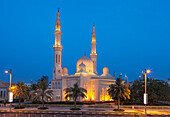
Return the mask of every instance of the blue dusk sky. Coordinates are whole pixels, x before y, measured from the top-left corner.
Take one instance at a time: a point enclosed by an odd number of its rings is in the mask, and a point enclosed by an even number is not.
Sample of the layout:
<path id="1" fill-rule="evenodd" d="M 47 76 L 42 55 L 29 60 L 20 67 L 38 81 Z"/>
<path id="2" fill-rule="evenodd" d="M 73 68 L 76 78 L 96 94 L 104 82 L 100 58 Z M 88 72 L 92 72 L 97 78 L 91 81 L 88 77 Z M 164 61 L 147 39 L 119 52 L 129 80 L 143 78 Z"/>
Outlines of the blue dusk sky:
<path id="1" fill-rule="evenodd" d="M 95 0 L 97 1 L 91 0 L 0 0 L 0 79 L 4 81 L 9 81 L 9 75 L 4 73 L 5 70 L 12 69 L 12 81 L 15 82 L 21 81 L 28 82 L 32 79 L 34 81 L 38 79 L 43 75 L 47 75 L 52 80 L 54 54 L 53 49 L 53 45 L 55 41 L 55 37 L 54 32 L 55 28 L 56 14 L 60 7 L 61 30 L 62 32 L 61 42 L 63 47 L 62 56 L 62 67 L 65 65 L 68 69 L 68 74 L 74 74 L 76 71 L 76 63 L 78 59 L 84 55 L 84 50 L 90 58 L 92 28 L 94 21 L 96 26 L 97 48 L 98 57 L 97 60 L 97 70 L 100 76 L 106 63 L 112 76 L 115 71 L 118 77 L 120 73 L 126 74 L 129 81 L 136 80 L 144 69 L 151 69 L 151 73 L 149 77 L 155 78 L 167 81 L 170 76 L 170 0 Z"/>

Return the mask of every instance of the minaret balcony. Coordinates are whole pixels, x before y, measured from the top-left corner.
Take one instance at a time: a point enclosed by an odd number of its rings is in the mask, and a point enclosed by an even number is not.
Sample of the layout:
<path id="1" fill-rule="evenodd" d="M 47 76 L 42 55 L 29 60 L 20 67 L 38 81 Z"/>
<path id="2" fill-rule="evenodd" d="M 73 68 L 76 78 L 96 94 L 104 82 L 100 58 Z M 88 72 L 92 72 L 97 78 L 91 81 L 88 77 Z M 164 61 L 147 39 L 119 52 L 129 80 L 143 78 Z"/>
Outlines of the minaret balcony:
<path id="1" fill-rule="evenodd" d="M 54 52 L 55 50 L 59 51 L 62 51 L 63 46 L 61 45 L 53 45 Z"/>

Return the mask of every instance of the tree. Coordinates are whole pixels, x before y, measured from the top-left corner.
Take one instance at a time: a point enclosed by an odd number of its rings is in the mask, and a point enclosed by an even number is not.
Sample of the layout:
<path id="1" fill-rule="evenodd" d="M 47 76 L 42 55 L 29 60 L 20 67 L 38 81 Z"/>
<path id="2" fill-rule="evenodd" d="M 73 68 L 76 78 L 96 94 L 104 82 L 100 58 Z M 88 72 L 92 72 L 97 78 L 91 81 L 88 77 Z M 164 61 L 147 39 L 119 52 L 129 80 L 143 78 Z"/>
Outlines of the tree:
<path id="1" fill-rule="evenodd" d="M 170 94 L 166 92 L 170 92 L 170 87 L 167 82 L 160 80 L 152 79 L 148 79 L 147 82 L 147 86 L 148 102 L 149 104 L 153 104 L 154 102 L 163 101 L 169 101 L 170 99 Z M 135 80 L 133 84 L 130 89 L 131 89 L 131 98 L 133 98 L 135 103 L 143 103 L 143 96 L 145 88 L 144 86 L 144 84 L 145 86 L 144 81 L 140 80 Z"/>
<path id="2" fill-rule="evenodd" d="M 130 99 L 130 93 L 129 86 L 127 85 L 122 84 L 122 79 L 121 78 L 117 78 L 116 83 L 114 84 L 112 84 L 108 87 L 110 87 L 108 90 L 109 95 L 113 98 L 111 99 L 115 99 L 118 100 L 118 110 L 120 110 L 120 99 L 125 99 L 123 100 Z"/>
<path id="3" fill-rule="evenodd" d="M 76 102 L 78 97 L 86 98 L 84 97 L 86 97 L 85 93 L 87 93 L 87 90 L 83 88 L 79 87 L 78 88 L 78 83 L 76 83 L 75 82 L 74 87 L 66 88 L 64 89 L 65 93 L 66 94 L 65 99 L 68 99 L 68 97 L 71 98 L 73 98 L 74 102 L 74 108 L 76 108 Z"/>
<path id="4" fill-rule="evenodd" d="M 144 86 L 144 82 L 143 81 L 135 80 L 133 84 L 130 88 L 131 92 L 130 99 L 131 102 L 132 100 L 132 103 L 137 102 L 143 102 L 143 96 L 145 88 Z"/>
<path id="5" fill-rule="evenodd" d="M 43 78 L 41 78 L 38 82 L 36 86 L 36 90 L 32 91 L 31 95 L 32 93 L 32 99 L 39 99 L 37 100 L 41 99 L 43 106 L 44 109 L 44 100 L 47 99 L 47 100 L 50 99 L 51 101 L 53 94 L 53 90 L 49 89 L 48 88 L 49 85 L 47 81 Z"/>
<path id="6" fill-rule="evenodd" d="M 14 98 L 19 98 L 19 107 L 21 107 L 21 99 L 22 97 L 27 98 L 29 98 L 29 95 L 30 87 L 29 87 L 25 85 L 24 84 L 24 83 L 20 81 L 21 82 L 18 82 L 15 86 L 11 88 L 11 90 L 13 93 Z"/>
<path id="7" fill-rule="evenodd" d="M 170 100 L 170 93 L 167 92 L 170 92 L 169 87 L 167 82 L 160 80 L 153 79 L 149 79 L 148 84 L 148 100 L 150 104 L 153 104 L 154 102 L 161 101 L 166 101 Z"/>

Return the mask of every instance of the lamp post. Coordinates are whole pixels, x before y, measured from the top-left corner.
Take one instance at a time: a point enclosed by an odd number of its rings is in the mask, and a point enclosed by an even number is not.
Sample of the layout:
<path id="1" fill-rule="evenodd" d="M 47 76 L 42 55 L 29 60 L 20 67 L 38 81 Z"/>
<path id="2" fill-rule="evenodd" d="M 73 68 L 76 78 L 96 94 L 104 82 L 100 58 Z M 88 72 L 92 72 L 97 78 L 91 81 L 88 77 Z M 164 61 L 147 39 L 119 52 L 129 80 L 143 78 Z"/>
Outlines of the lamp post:
<path id="1" fill-rule="evenodd" d="M 11 82 L 12 76 L 11 72 L 12 74 L 12 69 L 8 70 L 10 71 L 6 70 L 5 73 L 9 73 L 10 75 L 10 84 L 9 88 L 10 87 L 9 97 L 10 99 L 11 94 L 10 96 L 11 90 Z M 10 113 L 11 111 L 11 106 L 12 108 L 11 102 L 10 100 Z M 13 97 L 13 94 L 12 95 Z"/>
<path id="2" fill-rule="evenodd" d="M 145 110 L 145 116 L 147 114 L 147 110 L 146 105 L 148 102 L 147 87 L 147 83 L 146 74 L 151 72 L 149 71 L 151 70 L 146 70 L 145 68 L 145 89 L 144 98 Z"/>

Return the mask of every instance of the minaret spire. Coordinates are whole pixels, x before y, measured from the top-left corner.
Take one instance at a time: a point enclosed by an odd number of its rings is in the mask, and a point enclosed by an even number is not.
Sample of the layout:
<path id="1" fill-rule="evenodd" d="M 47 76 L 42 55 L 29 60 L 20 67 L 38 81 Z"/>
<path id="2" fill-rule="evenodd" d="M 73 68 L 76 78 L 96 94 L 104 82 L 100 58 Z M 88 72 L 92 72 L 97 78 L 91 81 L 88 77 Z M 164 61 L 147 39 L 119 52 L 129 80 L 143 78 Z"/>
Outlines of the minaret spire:
<path id="1" fill-rule="evenodd" d="M 59 7 L 58 9 L 56 22 L 56 30 L 60 30 L 61 26 L 60 17 Z"/>
<path id="2" fill-rule="evenodd" d="M 84 52 L 84 56 L 86 56 L 86 49 Z"/>
<path id="3" fill-rule="evenodd" d="M 91 54 L 90 55 L 93 62 L 93 71 L 96 75 L 97 73 L 97 59 L 96 46 L 97 42 L 96 41 L 96 37 L 95 26 L 93 22 L 93 27 L 92 36 L 91 49 Z"/>
<path id="4" fill-rule="evenodd" d="M 54 53 L 54 62 L 53 75 L 53 79 L 60 79 L 62 75 L 61 61 L 61 57 L 62 49 L 63 48 L 61 44 L 61 35 L 62 33 L 60 29 L 61 29 L 60 14 L 59 9 L 58 9 L 56 22 L 55 25 L 56 29 L 55 30 L 55 44 L 53 45 Z"/>

